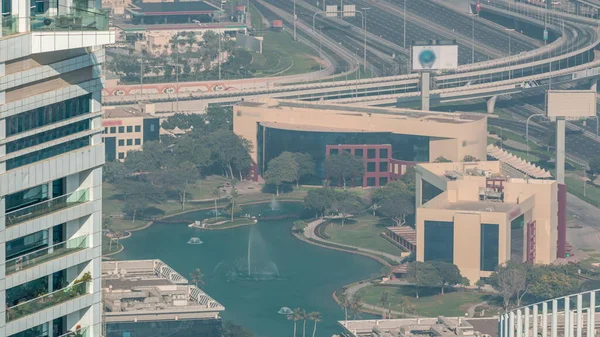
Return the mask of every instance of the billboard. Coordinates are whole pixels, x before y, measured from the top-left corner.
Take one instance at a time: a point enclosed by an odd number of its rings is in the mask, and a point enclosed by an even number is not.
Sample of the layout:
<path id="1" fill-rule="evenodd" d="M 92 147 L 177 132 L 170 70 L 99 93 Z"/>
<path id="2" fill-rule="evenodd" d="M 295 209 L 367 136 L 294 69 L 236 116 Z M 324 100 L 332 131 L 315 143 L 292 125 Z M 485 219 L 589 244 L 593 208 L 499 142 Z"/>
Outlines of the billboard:
<path id="1" fill-rule="evenodd" d="M 553 122 L 558 118 L 563 118 L 567 120 L 573 120 L 584 119 L 596 116 L 596 109 L 597 105 L 596 91 L 592 90 L 547 90 L 547 115 Z"/>
<path id="2" fill-rule="evenodd" d="M 343 8 L 343 17 L 355 17 L 356 15 L 356 6 L 354 5 L 344 5 Z"/>
<path id="3" fill-rule="evenodd" d="M 338 12 L 338 6 L 336 5 L 327 5 L 326 8 L 326 17 L 336 17 Z"/>
<path id="4" fill-rule="evenodd" d="M 412 69 L 417 71 L 424 70 L 433 70 L 456 69 L 458 65 L 458 45 L 424 45 L 422 46 L 412 46 Z"/>

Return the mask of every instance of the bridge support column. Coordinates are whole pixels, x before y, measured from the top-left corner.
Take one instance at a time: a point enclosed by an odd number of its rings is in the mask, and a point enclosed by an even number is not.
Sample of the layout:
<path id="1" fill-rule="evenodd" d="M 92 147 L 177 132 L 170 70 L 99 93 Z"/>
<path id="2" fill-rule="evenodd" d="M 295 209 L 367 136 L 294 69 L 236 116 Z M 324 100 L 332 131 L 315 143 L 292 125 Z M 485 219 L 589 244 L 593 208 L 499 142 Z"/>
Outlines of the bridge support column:
<path id="1" fill-rule="evenodd" d="M 428 111 L 429 111 L 430 107 L 430 98 L 429 94 L 430 86 L 430 73 L 426 71 L 421 72 L 421 99 L 422 103 L 421 110 Z"/>
<path id="2" fill-rule="evenodd" d="M 576 1 L 574 2 L 575 6 L 575 14 L 577 15 L 581 15 L 581 4 L 578 2 Z"/>
<path id="3" fill-rule="evenodd" d="M 495 105 L 496 101 L 498 96 L 496 95 L 495 95 L 491 97 L 487 100 L 487 112 L 490 113 L 494 113 Z"/>
<path id="4" fill-rule="evenodd" d="M 598 81 L 595 79 L 593 80 L 592 81 L 592 82 L 590 86 L 590 90 L 596 91 L 597 92 Z"/>

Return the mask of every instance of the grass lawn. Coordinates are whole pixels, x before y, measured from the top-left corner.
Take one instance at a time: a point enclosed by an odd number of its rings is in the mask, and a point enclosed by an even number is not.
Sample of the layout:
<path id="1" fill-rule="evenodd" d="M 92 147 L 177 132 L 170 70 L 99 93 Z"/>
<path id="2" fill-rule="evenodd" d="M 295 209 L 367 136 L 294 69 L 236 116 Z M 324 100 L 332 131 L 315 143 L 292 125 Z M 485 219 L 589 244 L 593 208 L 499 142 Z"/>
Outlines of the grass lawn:
<path id="1" fill-rule="evenodd" d="M 433 317 L 442 315 L 447 317 L 458 316 L 464 316 L 465 312 L 470 306 L 487 300 L 490 295 L 481 294 L 474 292 L 459 291 L 451 292 L 446 291 L 444 295 L 439 294 L 439 288 L 420 289 L 418 300 L 415 296 L 415 290 L 413 286 L 393 285 L 388 285 L 384 286 L 376 285 L 372 285 L 359 290 L 358 294 L 363 302 L 377 306 L 381 306 L 380 300 L 382 292 L 387 292 L 392 305 L 392 309 L 398 311 L 402 311 L 403 303 L 410 302 L 414 307 L 414 314 L 429 317 Z"/>
<path id="2" fill-rule="evenodd" d="M 341 221 L 330 222 L 326 229 L 326 234 L 330 236 L 330 240 L 337 243 L 360 247 L 379 251 L 399 256 L 402 251 L 394 245 L 379 235 L 390 225 L 382 223 L 379 217 L 368 215 L 364 215 L 351 220 L 347 220 L 344 226 L 341 225 Z"/>
<path id="3" fill-rule="evenodd" d="M 263 22 L 263 18 L 262 16 L 253 4 L 251 4 L 249 9 L 251 20 L 251 24 L 253 29 L 256 30 L 262 30 L 267 28 Z"/>

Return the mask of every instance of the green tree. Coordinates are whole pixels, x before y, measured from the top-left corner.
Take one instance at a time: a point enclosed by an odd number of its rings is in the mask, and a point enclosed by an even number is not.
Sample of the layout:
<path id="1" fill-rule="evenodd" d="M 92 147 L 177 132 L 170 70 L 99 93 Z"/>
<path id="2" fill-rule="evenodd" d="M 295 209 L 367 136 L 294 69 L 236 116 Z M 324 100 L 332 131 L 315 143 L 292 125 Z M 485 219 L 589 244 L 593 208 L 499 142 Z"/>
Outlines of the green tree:
<path id="1" fill-rule="evenodd" d="M 305 331 L 306 333 L 306 321 L 311 318 L 310 317 L 308 313 L 304 310 L 301 311 L 301 315 L 303 322 L 303 329 L 302 336 L 304 337 L 306 336 Z"/>
<path id="2" fill-rule="evenodd" d="M 312 337 L 315 337 L 317 327 L 317 323 L 322 321 L 322 314 L 318 312 L 311 312 L 309 315 L 310 319 L 314 322 L 313 329 Z"/>
<path id="3" fill-rule="evenodd" d="M 212 164 L 211 159 L 211 152 L 204 142 L 200 142 L 191 136 L 186 134 L 178 138 L 176 142 L 173 144 L 173 148 L 174 161 L 178 163 L 184 161 L 190 162 L 195 166 L 199 168 L 204 168 Z"/>
<path id="4" fill-rule="evenodd" d="M 414 194 L 416 189 L 416 171 L 414 167 L 408 167 L 405 172 L 402 176 L 400 180 L 401 181 L 406 185 L 409 191 Z"/>
<path id="5" fill-rule="evenodd" d="M 297 326 L 297 322 L 300 320 L 302 320 L 302 313 L 303 311 L 299 308 L 295 308 L 292 313 L 287 316 L 288 321 L 289 320 L 291 320 L 294 322 L 293 329 L 293 337 L 296 337 Z"/>
<path id="6" fill-rule="evenodd" d="M 152 204 L 157 204 L 165 200 L 165 195 L 162 190 L 145 181 L 137 180 L 124 179 L 116 185 L 118 189 L 126 194 L 126 198 L 123 205 L 123 209 L 124 213 L 130 215 L 132 219 L 132 222 L 135 222 L 137 214 L 142 212 Z"/>
<path id="7" fill-rule="evenodd" d="M 103 181 L 111 183 L 121 180 L 131 175 L 131 171 L 120 161 L 110 161 L 105 163 L 102 169 L 103 177 Z"/>
<path id="8" fill-rule="evenodd" d="M 412 283 L 415 287 L 416 293 L 416 298 L 419 298 L 419 292 L 420 288 L 425 287 L 434 287 L 438 286 L 441 282 L 439 273 L 437 269 L 431 263 L 427 263 L 416 261 L 409 264 L 407 270 L 407 277 L 408 281 Z"/>
<path id="9" fill-rule="evenodd" d="M 529 289 L 529 293 L 540 301 L 563 296 L 578 290 L 580 282 L 575 276 L 556 267 L 550 266 L 535 266 L 530 270 L 531 278 Z"/>
<path id="10" fill-rule="evenodd" d="M 298 173 L 298 165 L 295 159 L 293 154 L 289 152 L 285 152 L 280 155 L 276 157 L 269 161 L 267 170 L 264 175 L 265 183 L 275 185 L 276 189 L 276 194 L 279 195 L 280 187 L 282 183 L 289 183 L 293 182 L 296 178 Z"/>
<path id="11" fill-rule="evenodd" d="M 239 194 L 236 188 L 232 186 L 232 189 L 228 197 L 230 202 L 226 209 L 230 214 L 231 218 L 231 222 L 233 222 L 235 213 L 239 213 L 241 210 L 240 206 L 238 204 Z"/>
<path id="12" fill-rule="evenodd" d="M 154 185 L 161 186 L 166 190 L 175 190 L 178 194 L 182 209 L 185 210 L 185 205 L 187 193 L 187 189 L 190 184 L 193 184 L 200 178 L 198 169 L 192 162 L 184 161 L 171 169 L 161 171 L 153 175 Z"/>
<path id="13" fill-rule="evenodd" d="M 594 157 L 590 158 L 588 163 L 590 170 L 592 173 L 593 174 L 600 174 L 600 157 Z"/>
<path id="14" fill-rule="evenodd" d="M 296 152 L 292 154 L 297 164 L 298 168 L 296 176 L 296 186 L 299 187 L 299 180 L 307 176 L 313 175 L 315 171 L 315 162 L 310 154 L 305 153 Z"/>
<path id="15" fill-rule="evenodd" d="M 294 233 L 300 233 L 304 232 L 304 231 L 307 226 L 305 222 L 301 220 L 296 220 L 298 221 L 294 221 L 293 225 L 292 230 Z"/>
<path id="16" fill-rule="evenodd" d="M 477 286 L 478 290 L 482 290 L 482 289 L 485 285 L 485 281 L 482 280 L 484 279 L 478 279 L 475 284 Z"/>
<path id="17" fill-rule="evenodd" d="M 435 158 L 433 162 L 436 163 L 441 163 L 452 162 L 452 161 L 442 156 L 438 156 L 440 157 Z"/>
<path id="18" fill-rule="evenodd" d="M 164 129 L 171 130 L 177 128 L 184 130 L 194 129 L 195 130 L 201 130 L 205 128 L 205 118 L 202 114 L 186 113 L 177 113 L 162 122 L 161 125 Z"/>
<path id="19" fill-rule="evenodd" d="M 490 276 L 489 281 L 493 288 L 499 292 L 503 300 L 503 307 L 505 310 L 509 308 L 511 299 L 516 296 L 520 305 L 520 299 L 527 293 L 529 285 L 532 280 L 532 275 L 528 275 L 528 268 L 526 265 L 510 262 L 505 265 L 498 266 L 494 273 Z"/>
<path id="20" fill-rule="evenodd" d="M 341 152 L 343 153 L 329 155 L 326 159 L 325 166 L 328 177 L 332 177 L 339 181 L 343 181 L 343 188 L 346 190 L 347 182 L 362 177 L 364 173 L 364 164 L 362 160 L 346 152 Z"/>
<path id="21" fill-rule="evenodd" d="M 237 325 L 230 321 L 225 321 L 221 329 L 221 337 L 256 337 L 253 333 L 243 326 Z"/>
<path id="22" fill-rule="evenodd" d="M 200 283 L 200 285 L 204 285 L 204 276 L 199 268 L 196 268 L 191 274 L 190 272 L 190 278 L 191 280 L 195 285 L 197 288 Z"/>
<path id="23" fill-rule="evenodd" d="M 239 136 L 228 130 L 218 130 L 209 134 L 206 140 L 207 145 L 212 151 L 212 160 L 226 171 L 231 179 L 235 178 L 234 169 L 238 170 L 239 174 L 241 175 L 244 168 L 250 167 L 252 161 L 249 153 L 251 146 L 251 142 Z"/>
<path id="24" fill-rule="evenodd" d="M 225 130 L 232 131 L 233 125 L 233 107 L 222 107 L 216 106 L 214 107 L 208 107 L 205 112 L 203 116 L 205 121 L 206 127 L 209 132 L 220 130 Z"/>
<path id="25" fill-rule="evenodd" d="M 321 216 L 325 216 L 326 212 L 330 210 L 336 197 L 336 192 L 330 188 L 324 187 L 317 189 L 310 189 L 307 194 L 303 199 L 304 207 L 307 209 L 315 212 L 315 217 Z"/>
<path id="26" fill-rule="evenodd" d="M 340 216 L 342 220 L 341 225 L 344 226 L 346 219 L 351 216 L 363 212 L 364 208 L 360 199 L 356 194 L 346 191 L 340 193 L 336 193 L 335 200 L 331 205 L 331 209 Z"/>
<path id="27" fill-rule="evenodd" d="M 377 205 L 377 211 L 383 216 L 388 218 L 394 222 L 396 226 L 404 225 L 406 221 L 406 215 L 414 213 L 415 209 L 414 192 L 413 193 L 403 181 L 394 181 L 389 183 L 384 187 L 375 191 L 372 197 L 373 203 Z"/>
<path id="28" fill-rule="evenodd" d="M 217 201 L 220 197 L 221 188 L 218 186 L 212 190 L 211 194 L 214 199 L 215 215 L 215 219 L 217 219 L 218 215 L 218 206 Z"/>
<path id="29" fill-rule="evenodd" d="M 346 295 L 345 291 L 341 290 L 338 295 L 337 293 L 337 298 L 340 305 L 344 310 L 344 315 L 346 322 L 348 319 L 348 309 L 350 306 L 350 298 Z"/>
<path id="30" fill-rule="evenodd" d="M 144 142 L 141 151 L 129 151 L 125 160 L 125 165 L 127 169 L 133 172 L 156 172 L 162 169 L 168 168 L 172 158 L 169 154 L 168 150 L 164 145 L 157 141 Z"/>
<path id="31" fill-rule="evenodd" d="M 441 288 L 441 294 L 444 295 L 444 290 L 446 286 L 452 286 L 460 284 L 463 282 L 463 278 L 457 266 L 451 263 L 438 261 L 431 264 L 437 269 L 437 271 L 439 276 L 438 281 Z"/>
<path id="32" fill-rule="evenodd" d="M 382 310 L 382 318 L 385 319 L 386 317 L 386 313 L 388 306 L 389 308 L 390 301 L 389 294 L 387 291 L 383 291 L 385 292 L 382 292 L 379 300 L 379 304 L 381 304 Z"/>
<path id="33" fill-rule="evenodd" d="M 360 297 L 356 294 L 354 294 L 354 295 L 349 301 L 349 308 L 353 316 L 354 320 L 355 320 L 360 317 L 360 315 L 362 307 L 362 302 Z"/>

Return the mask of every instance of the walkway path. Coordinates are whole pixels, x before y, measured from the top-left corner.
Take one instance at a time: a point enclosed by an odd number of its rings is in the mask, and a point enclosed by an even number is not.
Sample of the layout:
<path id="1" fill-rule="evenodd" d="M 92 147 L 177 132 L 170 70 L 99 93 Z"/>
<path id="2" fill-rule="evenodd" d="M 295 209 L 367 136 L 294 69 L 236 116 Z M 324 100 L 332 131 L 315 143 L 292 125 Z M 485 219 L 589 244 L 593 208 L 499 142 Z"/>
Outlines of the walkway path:
<path id="1" fill-rule="evenodd" d="M 359 251 L 377 256 L 382 256 L 387 259 L 401 263 L 404 259 L 403 257 L 390 254 L 382 252 L 375 250 L 369 249 L 348 245 L 338 243 L 327 240 L 321 238 L 316 235 L 316 230 L 317 226 L 321 224 L 327 220 L 322 218 L 314 221 L 308 224 L 304 231 L 304 234 L 307 238 L 327 244 L 328 243 L 334 244 L 342 247 L 346 247 L 350 249 L 354 249 Z"/>

